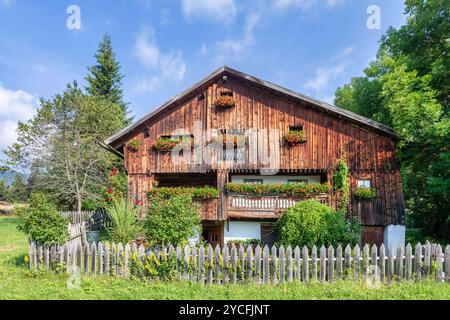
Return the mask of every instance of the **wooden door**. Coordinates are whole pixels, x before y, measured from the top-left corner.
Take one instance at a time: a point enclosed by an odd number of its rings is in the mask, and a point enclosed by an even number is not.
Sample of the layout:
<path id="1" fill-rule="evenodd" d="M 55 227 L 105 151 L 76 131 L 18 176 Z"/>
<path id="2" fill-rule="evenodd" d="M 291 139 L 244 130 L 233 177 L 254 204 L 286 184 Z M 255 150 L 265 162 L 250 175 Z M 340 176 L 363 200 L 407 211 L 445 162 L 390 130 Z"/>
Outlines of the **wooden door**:
<path id="1" fill-rule="evenodd" d="M 363 247 L 365 244 L 369 244 L 371 246 L 374 244 L 378 246 L 379 246 L 383 243 L 384 237 L 384 228 L 379 226 L 362 226 L 361 229 L 361 243 Z"/>
<path id="2" fill-rule="evenodd" d="M 211 244 L 214 249 L 217 245 L 222 246 L 222 225 L 218 225 L 216 226 L 212 226 L 208 227 L 206 231 L 207 231 L 206 239 L 210 245 Z"/>

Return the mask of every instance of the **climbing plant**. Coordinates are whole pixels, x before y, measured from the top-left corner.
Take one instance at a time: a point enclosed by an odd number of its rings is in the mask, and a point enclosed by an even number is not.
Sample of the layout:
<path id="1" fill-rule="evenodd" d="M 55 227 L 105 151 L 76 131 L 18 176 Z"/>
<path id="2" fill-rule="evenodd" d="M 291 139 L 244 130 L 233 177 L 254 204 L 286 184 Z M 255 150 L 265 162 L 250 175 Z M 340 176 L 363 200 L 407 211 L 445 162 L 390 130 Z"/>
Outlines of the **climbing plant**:
<path id="1" fill-rule="evenodd" d="M 339 207 L 338 211 L 342 213 L 347 213 L 348 209 L 349 201 L 349 169 L 345 160 L 339 159 L 336 164 L 336 167 L 333 179 L 334 184 L 333 185 L 334 190 L 337 194 L 338 199 L 339 203 Z"/>

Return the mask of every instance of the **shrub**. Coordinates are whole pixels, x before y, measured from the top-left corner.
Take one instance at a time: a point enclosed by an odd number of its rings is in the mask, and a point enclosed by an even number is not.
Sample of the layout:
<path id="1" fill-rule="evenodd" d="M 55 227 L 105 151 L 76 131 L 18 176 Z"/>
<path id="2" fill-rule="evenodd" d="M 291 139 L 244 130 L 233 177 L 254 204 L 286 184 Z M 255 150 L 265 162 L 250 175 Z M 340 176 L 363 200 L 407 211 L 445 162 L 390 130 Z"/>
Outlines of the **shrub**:
<path id="1" fill-rule="evenodd" d="M 179 195 L 190 195 L 194 201 L 200 201 L 205 200 L 214 199 L 218 198 L 219 192 L 217 188 L 205 186 L 206 187 L 167 187 L 153 188 L 149 193 L 149 198 L 156 197 L 167 199 L 174 196 Z"/>
<path id="2" fill-rule="evenodd" d="M 314 245 L 318 246 L 325 245 L 352 244 L 357 242 L 359 234 L 355 234 L 353 223 L 347 221 L 344 214 L 338 213 L 332 208 L 322 204 L 315 200 L 302 201 L 290 208 L 286 212 L 277 222 L 277 226 L 279 241 L 282 245 L 301 246 L 306 246 L 310 247 Z"/>
<path id="3" fill-rule="evenodd" d="M 140 208 L 122 198 L 115 199 L 115 200 L 107 207 L 107 211 L 112 223 L 112 227 L 107 229 L 110 236 L 113 241 L 121 242 L 125 244 L 132 240 L 136 238 L 142 230 L 141 224 L 138 218 Z"/>
<path id="4" fill-rule="evenodd" d="M 246 240 L 238 239 L 230 239 L 232 240 L 227 240 L 227 245 L 231 245 L 233 244 L 237 246 L 238 245 L 244 245 L 242 246 L 251 245 L 262 245 L 262 244 L 261 240 L 255 239 L 244 239 Z"/>
<path id="5" fill-rule="evenodd" d="M 201 219 L 198 213 L 200 205 L 193 202 L 192 196 L 187 193 L 182 195 L 175 195 L 169 198 L 155 197 L 151 198 L 147 217 L 145 223 L 145 232 L 148 240 L 152 243 L 163 245 L 178 245 L 192 238 L 201 232 Z"/>
<path id="6" fill-rule="evenodd" d="M 232 192 L 243 194 L 264 195 L 274 195 L 297 196 L 313 196 L 322 194 L 327 193 L 331 191 L 331 186 L 328 184 L 308 184 L 302 183 L 296 184 L 292 183 L 288 184 L 246 184 L 230 183 L 226 185 L 227 191 Z"/>
<path id="7" fill-rule="evenodd" d="M 63 244 L 69 239 L 68 228 L 68 220 L 62 217 L 58 212 L 54 204 L 50 202 L 48 198 L 42 194 L 34 193 L 29 200 L 29 205 L 18 209 L 19 221 L 18 230 L 23 232 L 36 242 L 42 244 Z"/>

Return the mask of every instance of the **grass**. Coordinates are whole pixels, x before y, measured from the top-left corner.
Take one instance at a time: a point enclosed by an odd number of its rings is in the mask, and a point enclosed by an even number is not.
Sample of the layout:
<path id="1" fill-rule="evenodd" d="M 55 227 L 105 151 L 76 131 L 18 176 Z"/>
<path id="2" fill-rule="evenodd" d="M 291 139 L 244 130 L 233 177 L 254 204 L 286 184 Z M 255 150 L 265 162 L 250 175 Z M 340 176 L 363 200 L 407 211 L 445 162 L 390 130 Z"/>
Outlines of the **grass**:
<path id="1" fill-rule="evenodd" d="M 407 282 L 390 286 L 383 286 L 378 289 L 369 289 L 364 284 L 344 281 L 327 284 L 314 283 L 309 285 L 297 284 L 290 284 L 274 286 L 241 285 L 233 286 L 208 286 L 204 287 L 187 283 L 166 283 L 91 276 L 81 278 L 79 282 L 65 274 L 50 274 L 43 272 L 29 272 L 23 258 L 27 255 L 28 242 L 25 236 L 16 230 L 17 219 L 13 217 L 0 217 L 0 299 L 66 299 L 86 300 L 115 299 L 123 300 L 130 299 L 138 300 L 147 299 L 194 300 L 201 299 L 209 300 L 224 299 L 248 300 L 259 299 L 265 300 L 286 299 L 341 299 L 345 300 L 356 299 L 450 299 L 450 285 L 431 281 L 427 281 L 419 283 Z"/>

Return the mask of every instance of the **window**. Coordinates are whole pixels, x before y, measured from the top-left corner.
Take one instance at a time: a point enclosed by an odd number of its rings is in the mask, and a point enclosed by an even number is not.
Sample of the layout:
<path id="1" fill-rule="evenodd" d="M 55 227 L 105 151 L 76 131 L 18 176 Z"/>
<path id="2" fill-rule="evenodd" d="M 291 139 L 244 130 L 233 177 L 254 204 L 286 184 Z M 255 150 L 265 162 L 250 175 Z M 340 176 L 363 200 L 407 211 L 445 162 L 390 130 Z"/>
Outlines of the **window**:
<path id="1" fill-rule="evenodd" d="M 357 187 L 359 188 L 361 187 L 366 188 L 370 188 L 371 186 L 371 181 L 369 180 L 358 180 L 357 183 Z"/>
<path id="2" fill-rule="evenodd" d="M 233 97 L 233 92 L 231 91 L 224 91 L 219 93 L 221 94 L 219 95 L 224 96 L 228 96 Z"/>
<path id="3" fill-rule="evenodd" d="M 146 127 L 143 131 L 144 138 L 148 138 L 150 135 L 148 127 L 147 129 Z"/>
<path id="4" fill-rule="evenodd" d="M 294 132 L 303 131 L 303 126 L 290 126 L 289 129 L 290 132 Z"/>
<path id="5" fill-rule="evenodd" d="M 288 179 L 288 184 L 292 184 L 290 183 L 296 184 L 300 184 L 302 183 L 307 184 L 309 183 L 307 179 Z"/>
<path id="6" fill-rule="evenodd" d="M 244 184 L 263 184 L 263 179 L 244 179 Z"/>

